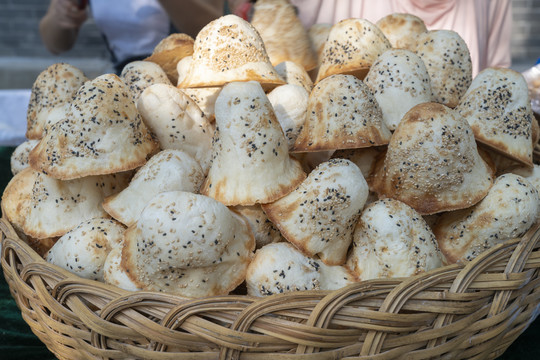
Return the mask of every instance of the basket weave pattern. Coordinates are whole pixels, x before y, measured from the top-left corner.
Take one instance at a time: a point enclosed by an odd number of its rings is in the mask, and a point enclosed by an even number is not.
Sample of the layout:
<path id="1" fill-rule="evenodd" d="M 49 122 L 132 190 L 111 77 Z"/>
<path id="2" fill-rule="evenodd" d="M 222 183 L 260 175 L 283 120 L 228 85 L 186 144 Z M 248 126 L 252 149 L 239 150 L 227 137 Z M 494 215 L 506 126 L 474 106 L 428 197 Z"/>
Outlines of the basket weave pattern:
<path id="1" fill-rule="evenodd" d="M 540 306 L 540 223 L 536 225 L 524 236 L 491 249 L 466 265 L 450 265 L 411 278 L 364 281 L 335 291 L 309 291 L 275 295 L 264 298 L 234 295 L 197 299 L 190 299 L 154 292 L 130 292 L 105 284 L 80 278 L 45 261 L 23 242 L 5 219 L 0 219 L 0 229 L 2 233 L 2 265 L 5 277 L 25 320 L 34 332 L 59 359 L 280 359 L 425 359 L 432 358 L 463 359 L 493 359 L 500 355 L 537 317 Z"/>

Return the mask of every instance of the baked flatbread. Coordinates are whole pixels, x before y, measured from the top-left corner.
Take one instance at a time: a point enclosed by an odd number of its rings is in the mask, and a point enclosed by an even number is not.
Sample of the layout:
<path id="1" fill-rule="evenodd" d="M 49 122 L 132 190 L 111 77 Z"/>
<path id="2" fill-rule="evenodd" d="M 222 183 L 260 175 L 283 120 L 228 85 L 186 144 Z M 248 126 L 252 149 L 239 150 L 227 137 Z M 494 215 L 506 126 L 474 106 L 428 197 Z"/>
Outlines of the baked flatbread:
<path id="1" fill-rule="evenodd" d="M 386 16 L 377 21 L 376 24 L 390 42 L 393 48 L 402 49 L 413 50 L 416 42 L 416 37 L 420 34 L 428 31 L 425 24 L 422 19 L 414 15 L 405 13 L 395 13 Z"/>
<path id="2" fill-rule="evenodd" d="M 259 82 L 237 82 L 226 85 L 216 100 L 216 131 L 212 151 L 212 164 L 207 177 L 201 189 L 201 193 L 214 198 L 228 206 L 237 205 L 252 205 L 272 202 L 292 191 L 306 176 L 298 162 L 289 156 L 287 141 L 273 111 L 272 107 Z"/>
<path id="3" fill-rule="evenodd" d="M 322 60 L 317 77 L 316 83 L 329 76 L 339 74 L 347 74 L 354 75 L 360 79 L 365 77 L 370 67 L 382 53 L 391 48 L 391 44 L 379 28 L 367 20 L 363 19 L 345 19 L 333 25 L 325 45 L 322 56 Z"/>
<path id="4" fill-rule="evenodd" d="M 106 198 L 103 203 L 103 208 L 115 219 L 128 226 L 136 222 L 140 214 L 149 201 L 156 195 L 162 192 L 178 190 L 197 193 L 205 177 L 202 169 L 196 160 L 186 153 L 178 150 L 163 150 L 154 156 L 144 165 L 138 170 L 127 187 L 120 192 Z"/>
<path id="5" fill-rule="evenodd" d="M 297 152 L 306 152 L 342 149 L 361 148 L 388 144 L 392 133 L 384 123 L 382 112 L 370 90 L 364 82 L 351 75 L 333 75 L 317 83 L 309 97 L 305 122 L 297 138 L 292 151 Z"/>
<path id="6" fill-rule="evenodd" d="M 198 34 L 195 40 L 192 60 L 189 64 L 189 69 L 178 83 L 178 88 L 209 87 L 222 86 L 227 83 L 235 81 L 257 81 L 268 87 L 273 87 L 286 83 L 279 76 L 273 67 L 266 52 L 264 44 L 259 34 L 251 24 L 235 15 L 226 15 L 215 20 L 206 25 Z"/>
<path id="7" fill-rule="evenodd" d="M 143 121 L 157 138 L 161 149 L 174 149 L 183 151 L 187 153 L 199 162 L 205 174 L 207 173 L 210 165 L 213 133 L 214 131 L 206 116 L 192 99 L 182 91 L 171 85 L 161 84 L 156 84 L 147 88 L 141 95 L 137 104 Z"/>
<path id="8" fill-rule="evenodd" d="M 527 180 L 519 175 L 511 174 L 506 174 L 497 178 L 493 186 L 485 198 L 472 208 L 446 213 L 441 216 L 434 227 L 434 233 L 444 254 L 450 263 L 472 260 L 482 252 L 504 241 L 522 236 L 538 219 L 540 202 L 537 189 Z"/>
<path id="9" fill-rule="evenodd" d="M 61 107 L 66 103 L 70 102 L 73 96 L 82 85 L 88 80 L 82 71 L 72 65 L 65 63 L 55 63 L 40 73 L 33 84 L 27 111 L 27 128 L 26 137 L 29 139 L 41 139 L 43 135 L 44 125 L 51 112 L 56 108 Z"/>
<path id="10" fill-rule="evenodd" d="M 193 55 L 193 49 L 194 39 L 189 35 L 181 33 L 175 33 L 168 36 L 159 42 L 154 49 L 152 55 L 145 59 L 145 61 L 150 61 L 159 65 L 164 70 L 172 84 L 177 84 L 178 80 L 177 64 L 185 57 Z"/>
<path id="11" fill-rule="evenodd" d="M 470 207 L 480 201 L 487 193 L 493 182 L 493 171 L 479 154 L 472 130 L 467 121 L 455 111 L 441 104 L 435 103 L 424 103 L 413 107 L 404 117 L 395 131 L 389 144 L 385 157 L 376 163 L 371 182 L 372 188 L 382 197 L 388 197 L 402 201 L 424 215 Z"/>
<path id="12" fill-rule="evenodd" d="M 458 33 L 450 30 L 433 30 L 428 32 L 419 34 L 416 38 L 416 44 L 414 48 L 415 53 L 422 59 L 430 76 L 432 92 L 432 101 L 440 103 L 452 108 L 457 106 L 461 98 L 470 86 L 472 79 L 472 64 L 469 50 L 465 42 Z"/>
<path id="13" fill-rule="evenodd" d="M 399 201 L 391 199 L 383 199 L 370 204 L 365 208 L 355 228 L 353 246 L 347 261 L 347 265 L 356 275 L 359 279 L 364 280 L 381 278 L 408 277 L 443 266 L 445 262 L 432 231 L 420 214 L 407 205 Z"/>
<path id="14" fill-rule="evenodd" d="M 366 182 L 359 168 L 350 161 L 342 159 L 333 159 L 320 165 L 310 173 L 304 182 L 290 194 L 272 203 L 263 205 L 263 209 L 285 238 L 303 253 L 311 257 L 318 256 L 326 265 L 340 265 L 345 263 L 348 249 L 351 243 L 354 227 L 367 198 L 369 190 Z"/>
<path id="15" fill-rule="evenodd" d="M 126 231 L 121 265 L 127 272 L 130 278 L 137 287 L 145 290 L 162 291 L 193 298 L 227 294 L 235 288 L 244 280 L 247 268 L 252 258 L 255 245 L 254 238 L 248 225 L 242 218 L 214 199 L 201 195 L 176 191 L 159 194 L 146 206 L 137 222 Z"/>
<path id="16" fill-rule="evenodd" d="M 253 15 L 251 20 L 251 24 L 259 33 L 264 43 L 266 50 L 271 62 L 274 66 L 285 61 L 291 61 L 296 63 L 308 71 L 317 66 L 317 57 L 310 40 L 309 35 L 297 15 L 294 7 L 289 0 L 258 0 L 253 7 Z"/>
<path id="17" fill-rule="evenodd" d="M 124 67 L 120 76 L 129 88 L 132 96 L 132 100 L 136 103 L 142 92 L 151 85 L 159 83 L 172 85 L 166 74 L 162 68 L 154 62 L 146 61 L 135 61 L 129 63 Z"/>
<path id="18" fill-rule="evenodd" d="M 38 145 L 31 151 L 29 159 L 30 165 L 36 170 L 45 172 L 50 176 L 64 181 L 94 175 L 111 174 L 134 169 L 144 164 L 148 156 L 157 150 L 158 145 L 144 124 L 131 98 L 129 90 L 119 77 L 113 74 L 106 74 L 84 84 L 77 92 L 70 106 L 70 116 L 50 126 Z"/>
<path id="19" fill-rule="evenodd" d="M 257 251 L 253 260 L 249 265 L 246 278 L 246 283 L 249 295 L 259 297 L 288 292 L 310 290 L 335 290 L 355 282 L 356 278 L 349 270 L 342 266 L 329 266 L 317 259 L 308 257 L 301 253 L 289 243 L 283 242 L 282 243 L 270 244 Z"/>
<path id="20" fill-rule="evenodd" d="M 119 223 L 113 220 L 105 218 L 94 218 L 80 224 L 58 239 L 58 240 L 45 256 L 45 260 L 50 263 L 65 269 L 83 278 L 100 281 L 103 281 L 104 271 L 104 264 L 109 253 L 113 248 L 121 246 L 125 228 Z"/>
<path id="21" fill-rule="evenodd" d="M 416 55 L 408 50 L 399 49 L 395 49 L 384 52 L 371 67 L 364 81 L 371 91 L 381 109 L 385 125 L 393 132 L 403 117 L 411 108 L 420 103 L 431 102 L 432 97 L 431 82 L 430 77 L 422 60 Z"/>
<path id="22" fill-rule="evenodd" d="M 533 131 L 532 126 L 535 121 L 528 95 L 527 83 L 521 74 L 511 69 L 493 68 L 487 68 L 477 75 L 464 95 L 456 109 L 469 123 L 474 133 L 476 140 L 505 156 L 529 167 L 533 167 Z"/>

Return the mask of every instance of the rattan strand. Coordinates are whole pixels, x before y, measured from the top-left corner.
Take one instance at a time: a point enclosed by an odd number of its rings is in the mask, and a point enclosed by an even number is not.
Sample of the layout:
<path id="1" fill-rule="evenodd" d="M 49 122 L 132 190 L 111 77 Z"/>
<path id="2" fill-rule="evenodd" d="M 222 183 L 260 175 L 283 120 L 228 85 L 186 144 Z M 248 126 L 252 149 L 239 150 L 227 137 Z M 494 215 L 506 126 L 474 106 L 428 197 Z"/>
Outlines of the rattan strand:
<path id="1" fill-rule="evenodd" d="M 19 238 L 9 223 L 1 218 L 2 244 L 2 267 L 8 284 L 25 320 L 34 332 L 59 359 L 249 359 L 408 359 L 412 360 L 433 358 L 452 359 L 493 359 L 500 355 L 529 325 L 537 316 L 540 305 L 540 224 L 535 225 L 524 237 L 497 246 L 466 265 L 451 265 L 411 278 L 374 280 L 358 283 L 336 291 L 308 291 L 255 298 L 243 295 L 233 295 L 199 299 L 190 299 L 154 292 L 130 292 L 105 284 L 83 279 L 46 262 Z"/>

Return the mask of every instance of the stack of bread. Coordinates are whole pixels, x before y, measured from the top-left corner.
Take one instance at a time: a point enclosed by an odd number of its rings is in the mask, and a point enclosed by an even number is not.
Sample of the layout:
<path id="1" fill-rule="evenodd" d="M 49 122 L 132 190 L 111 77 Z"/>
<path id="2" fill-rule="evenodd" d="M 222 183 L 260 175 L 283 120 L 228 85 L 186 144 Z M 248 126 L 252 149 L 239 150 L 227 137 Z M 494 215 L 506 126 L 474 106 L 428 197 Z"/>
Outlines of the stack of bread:
<path id="1" fill-rule="evenodd" d="M 362 19 L 348 19 L 331 26 L 302 29 L 289 1 L 257 1 L 252 24 L 230 14 L 207 24 L 194 40 L 180 34 L 164 41 L 149 59 L 127 65 L 120 78 L 109 73 L 90 80 L 68 64 L 54 64 L 36 79 L 28 112 L 28 141 L 16 150 L 12 159 L 13 178 L 2 196 L 2 212 L 22 237 L 50 262 L 85 278 L 106 282 L 125 289 L 161 291 L 188 297 L 201 297 L 245 291 L 254 296 L 315 289 L 332 290 L 360 281 L 385 277 L 408 277 L 451 263 L 469 261 L 486 249 L 523 234 L 538 221 L 540 175 L 531 155 L 538 138 L 538 125 L 532 114 L 525 81 L 519 73 L 504 69 L 487 69 L 472 80 L 470 55 L 462 38 L 452 30 L 427 31 L 421 19 L 405 14 L 394 14 L 374 24 Z"/>

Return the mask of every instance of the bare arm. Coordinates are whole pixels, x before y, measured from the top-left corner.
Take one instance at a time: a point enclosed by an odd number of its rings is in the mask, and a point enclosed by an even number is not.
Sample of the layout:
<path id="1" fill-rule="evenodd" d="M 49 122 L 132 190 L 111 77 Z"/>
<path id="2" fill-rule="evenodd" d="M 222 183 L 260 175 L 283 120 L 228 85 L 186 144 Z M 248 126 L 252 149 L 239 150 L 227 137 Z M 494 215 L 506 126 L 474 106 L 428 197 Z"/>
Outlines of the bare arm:
<path id="1" fill-rule="evenodd" d="M 78 9 L 75 2 L 71 0 L 51 0 L 49 7 L 46 14 L 41 20 L 39 26 L 40 35 L 45 46 L 51 53 L 56 54 L 66 51 L 72 48 L 76 41 L 79 29 L 87 17 L 86 9 Z"/>

